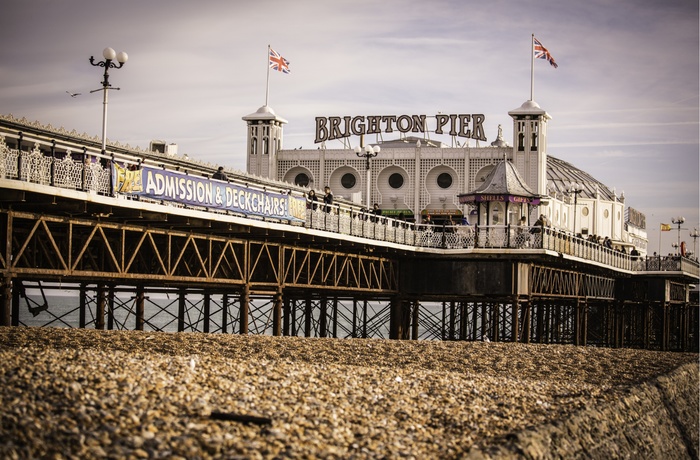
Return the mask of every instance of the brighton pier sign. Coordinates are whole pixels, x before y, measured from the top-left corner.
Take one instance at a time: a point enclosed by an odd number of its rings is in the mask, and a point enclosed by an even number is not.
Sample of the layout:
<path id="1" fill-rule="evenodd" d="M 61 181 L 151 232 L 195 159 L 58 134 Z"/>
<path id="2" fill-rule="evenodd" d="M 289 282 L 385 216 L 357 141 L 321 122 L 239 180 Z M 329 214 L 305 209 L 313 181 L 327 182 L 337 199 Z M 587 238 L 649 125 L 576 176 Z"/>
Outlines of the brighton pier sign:
<path id="1" fill-rule="evenodd" d="M 390 133 L 397 131 L 401 133 L 425 133 L 427 129 L 427 115 L 380 115 L 370 116 L 316 117 L 316 136 L 315 143 L 320 143 L 325 141 L 349 137 L 355 135 Z M 485 118 L 483 114 L 438 114 L 434 116 L 436 122 L 434 134 L 445 134 L 485 141 L 486 137 L 484 133 L 483 124 Z"/>

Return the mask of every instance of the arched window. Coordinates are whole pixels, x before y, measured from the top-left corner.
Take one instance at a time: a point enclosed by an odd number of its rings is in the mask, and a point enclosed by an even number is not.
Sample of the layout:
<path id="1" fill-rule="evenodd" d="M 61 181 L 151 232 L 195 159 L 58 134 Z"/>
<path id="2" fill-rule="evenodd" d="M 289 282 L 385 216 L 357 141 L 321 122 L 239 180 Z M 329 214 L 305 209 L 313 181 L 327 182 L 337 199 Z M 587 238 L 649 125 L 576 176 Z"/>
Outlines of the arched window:
<path id="1" fill-rule="evenodd" d="M 251 140 L 251 153 L 252 155 L 256 155 L 257 153 L 257 137 L 253 137 Z"/>
<path id="2" fill-rule="evenodd" d="M 451 187 L 453 182 L 453 178 L 452 178 L 451 174 L 444 172 L 445 173 L 440 173 L 437 178 L 437 183 L 439 187 L 443 189 L 447 189 Z"/>
<path id="3" fill-rule="evenodd" d="M 308 186 L 310 181 L 308 175 L 304 173 L 300 173 L 296 175 L 294 179 L 294 183 L 299 186 L 306 187 Z"/>
<path id="4" fill-rule="evenodd" d="M 388 182 L 391 188 L 395 189 L 399 189 L 402 187 L 404 183 L 404 179 L 402 174 L 398 173 L 394 173 L 389 176 Z"/>
<path id="5" fill-rule="evenodd" d="M 345 173 L 341 178 L 341 185 L 346 189 L 351 189 L 356 185 L 357 179 L 354 174 L 350 173 Z"/>

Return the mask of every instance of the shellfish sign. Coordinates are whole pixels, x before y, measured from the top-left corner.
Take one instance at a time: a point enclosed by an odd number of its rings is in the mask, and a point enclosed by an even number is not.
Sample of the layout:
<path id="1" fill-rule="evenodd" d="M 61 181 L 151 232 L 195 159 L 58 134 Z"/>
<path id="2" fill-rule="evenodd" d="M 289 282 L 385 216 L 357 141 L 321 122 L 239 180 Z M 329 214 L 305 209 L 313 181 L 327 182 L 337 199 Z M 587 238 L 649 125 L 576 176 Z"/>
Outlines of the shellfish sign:
<path id="1" fill-rule="evenodd" d="M 316 134 L 315 143 L 348 137 L 355 135 L 390 133 L 397 131 L 401 133 L 425 133 L 427 129 L 427 115 L 379 115 L 371 116 L 316 117 Z M 483 126 L 485 118 L 483 114 L 438 114 L 434 116 L 436 121 L 434 134 L 444 134 L 486 141 Z"/>

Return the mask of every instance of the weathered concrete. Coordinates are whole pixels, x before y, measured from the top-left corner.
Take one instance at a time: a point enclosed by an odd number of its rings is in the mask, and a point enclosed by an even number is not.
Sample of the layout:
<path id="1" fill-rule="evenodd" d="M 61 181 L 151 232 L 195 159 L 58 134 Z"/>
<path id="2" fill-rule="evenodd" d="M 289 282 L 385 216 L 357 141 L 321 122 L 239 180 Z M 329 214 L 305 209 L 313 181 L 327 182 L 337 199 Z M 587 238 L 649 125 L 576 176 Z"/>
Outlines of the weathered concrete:
<path id="1" fill-rule="evenodd" d="M 486 449 L 472 448 L 467 459 L 552 459 L 556 458 L 579 459 L 611 459 L 615 458 L 650 459 L 698 459 L 700 410 L 699 369 L 697 362 L 680 367 L 676 371 L 630 389 L 628 393 L 616 402 L 605 407 L 588 407 L 570 418 L 519 432 L 509 437 L 502 443 L 497 443 Z"/>

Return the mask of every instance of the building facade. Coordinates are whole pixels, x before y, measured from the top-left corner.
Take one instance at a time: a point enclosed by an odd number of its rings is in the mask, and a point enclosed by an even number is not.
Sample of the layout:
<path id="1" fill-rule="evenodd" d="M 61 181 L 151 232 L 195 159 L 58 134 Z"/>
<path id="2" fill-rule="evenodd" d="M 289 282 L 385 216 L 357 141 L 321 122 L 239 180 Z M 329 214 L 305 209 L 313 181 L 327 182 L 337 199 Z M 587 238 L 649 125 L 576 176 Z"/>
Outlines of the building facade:
<path id="1" fill-rule="evenodd" d="M 495 140 L 486 146 L 470 146 L 468 141 L 461 146 L 451 147 L 423 136 L 412 136 L 403 131 L 397 140 L 373 142 L 382 149 L 370 161 L 369 176 L 367 172 L 367 159 L 349 148 L 328 149 L 322 141 L 317 149 L 283 150 L 283 125 L 288 122 L 266 106 L 243 118 L 248 127 L 247 173 L 295 184 L 317 190 L 329 186 L 336 197 L 370 208 L 376 202 L 384 215 L 401 216 L 421 223 L 430 215 L 433 222 L 468 220 L 470 224 L 487 222 L 514 225 L 521 216 L 507 215 L 507 205 L 497 201 L 489 205 L 489 216 L 478 216 L 472 204 L 460 204 L 458 195 L 476 190 L 499 162 L 510 160 L 529 188 L 541 197 L 539 206 L 532 208 L 526 219 L 531 226 L 540 214 L 545 214 L 550 226 L 586 237 L 611 238 L 618 248 L 629 250 L 633 244 L 640 253 L 646 253 L 646 232 L 637 225 L 632 239 L 627 232 L 624 194 L 618 194 L 583 171 L 568 163 L 548 155 L 547 132 L 550 115 L 535 102 L 528 100 L 519 107 L 508 112 L 512 120 L 512 145 L 504 140 L 500 124 Z M 349 123 L 350 117 L 346 117 L 345 133 L 365 131 L 365 127 Z M 464 115 L 450 115 L 454 119 L 468 117 Z M 364 144 L 365 134 L 360 134 L 360 144 Z"/>

